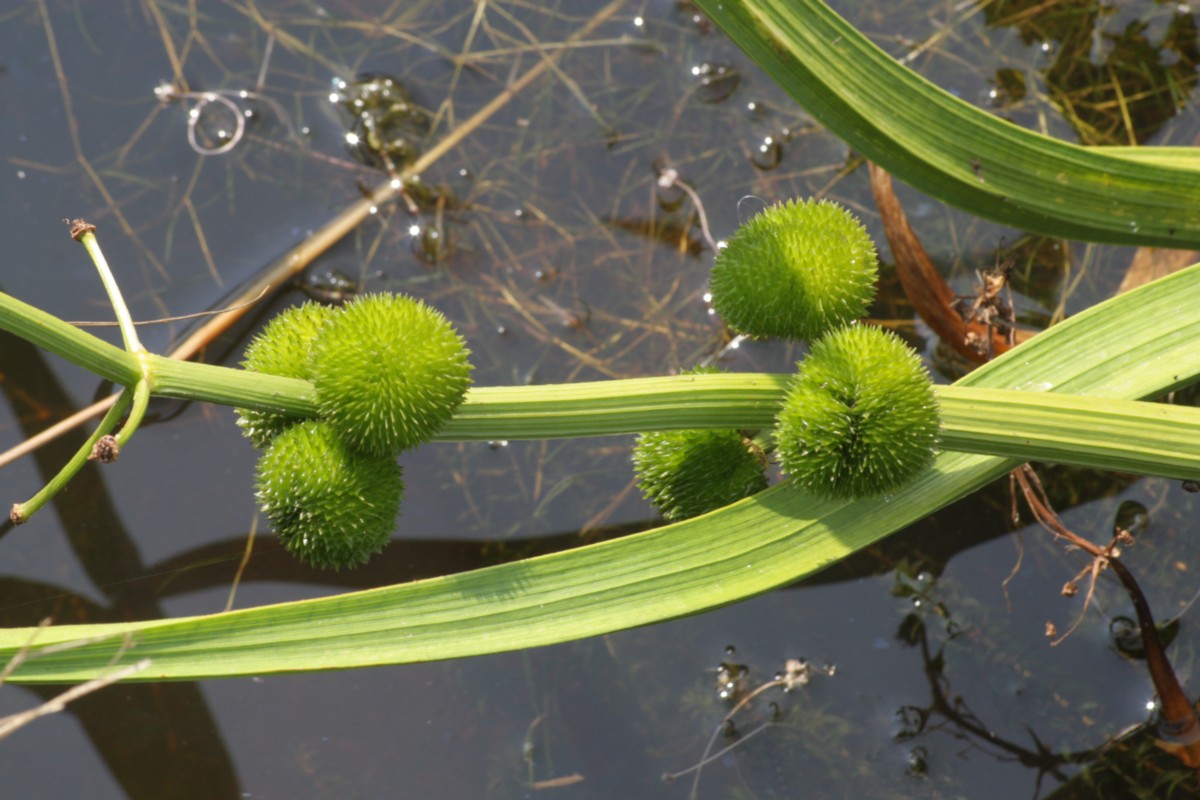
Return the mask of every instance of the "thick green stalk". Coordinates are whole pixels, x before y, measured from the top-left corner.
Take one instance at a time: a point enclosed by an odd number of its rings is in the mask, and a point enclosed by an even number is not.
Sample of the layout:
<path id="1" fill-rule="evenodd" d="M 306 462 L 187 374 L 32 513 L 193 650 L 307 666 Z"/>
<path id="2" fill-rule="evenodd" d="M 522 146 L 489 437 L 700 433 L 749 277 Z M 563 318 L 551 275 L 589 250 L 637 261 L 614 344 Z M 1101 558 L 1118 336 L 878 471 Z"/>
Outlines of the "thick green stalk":
<path id="1" fill-rule="evenodd" d="M 1087 398 L 1036 391 L 989 390 L 958 386 L 936 386 L 942 417 L 941 441 L 943 449 L 1178 478 L 1200 477 L 1200 409 L 1136 401 Z M 745 373 L 633 379 L 557 385 L 473 388 L 463 404 L 435 438 L 441 441 L 471 441 L 561 438 L 709 428 L 763 429 L 772 427 L 790 375 Z M 306 416 L 316 414 L 316 391 L 304 381 L 155 358 L 156 393 Z"/>
<path id="2" fill-rule="evenodd" d="M 252 372 L 244 370 L 177 360 L 151 354 L 148 358 L 148 368 L 153 377 L 153 390 L 155 395 L 282 413 L 300 417 L 317 416 L 316 392 L 311 383 L 301 380 Z"/>
<path id="3" fill-rule="evenodd" d="M 0 330 L 6 330 L 99 376 L 120 385 L 132 386 L 141 376 L 141 368 L 136 356 L 76 328 L 54 316 L 0 292 Z"/>
<path id="4" fill-rule="evenodd" d="M 1200 443 L 1193 433 L 1200 428 L 1200 409 L 1050 394 L 1043 391 L 980 390 L 955 386 L 937 388 L 942 408 L 942 445 L 946 449 L 1181 478 L 1200 477 Z M 713 428 L 762 429 L 771 427 L 789 376 L 777 374 L 715 374 L 537 386 L 475 388 L 436 438 L 442 440 L 536 439 L 626 434 L 649 431 Z M 153 394 L 308 417 L 317 414 L 316 390 L 306 381 L 145 355 Z M 135 385 L 141 377 L 138 358 L 10 297 L 0 294 L 0 326 L 123 385 Z M 1192 377 L 1190 373 L 1180 376 L 1181 383 Z"/>
<path id="5" fill-rule="evenodd" d="M 1036 392 L 972 388 L 964 386 L 937 387 L 942 417 L 941 442 L 943 449 L 1140 474 L 1189 479 L 1200 477 L 1200 409 L 1194 407 Z"/>

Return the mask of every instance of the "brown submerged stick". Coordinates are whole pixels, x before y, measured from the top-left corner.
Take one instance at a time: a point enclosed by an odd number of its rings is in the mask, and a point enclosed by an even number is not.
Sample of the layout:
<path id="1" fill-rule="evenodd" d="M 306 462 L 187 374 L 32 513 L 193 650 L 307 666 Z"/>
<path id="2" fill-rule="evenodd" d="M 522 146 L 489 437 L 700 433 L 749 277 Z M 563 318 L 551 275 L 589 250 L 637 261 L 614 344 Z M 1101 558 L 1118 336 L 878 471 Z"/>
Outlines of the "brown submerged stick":
<path id="1" fill-rule="evenodd" d="M 167 355 L 171 358 L 185 361 L 200 352 L 207 344 L 234 324 L 248 310 L 244 303 L 285 282 L 306 267 L 371 215 L 371 210 L 395 198 L 406 181 L 428 169 L 440 158 L 483 124 L 558 60 L 568 49 L 564 47 L 548 54 L 500 92 L 482 108 L 448 134 L 401 173 L 399 177 L 384 182 L 369 195 L 356 201 L 265 269 L 231 303 L 234 308 L 219 314 L 188 336 Z M 115 394 L 93 404 L 0 454 L 0 468 L 31 452 L 62 434 L 107 411 L 116 400 Z M 624 5 L 625 0 L 613 0 L 568 39 L 568 43 L 585 37 L 610 18 Z"/>
<path id="2" fill-rule="evenodd" d="M 1146 654 L 1146 660 L 1152 681 L 1161 703 L 1161 727 L 1174 741 L 1162 743 L 1163 748 L 1174 754 L 1187 766 L 1200 768 L 1200 724 L 1194 708 L 1184 692 L 1161 643 L 1149 604 L 1131 572 L 1112 552 L 1112 546 L 1102 548 L 1070 531 L 1050 506 L 1040 481 L 1029 465 L 1025 464 L 1012 472 L 1021 487 L 1024 496 L 1038 522 L 1056 535 L 1088 553 L 1098 562 L 1110 566 L 1129 595 L 1134 607 Z"/>
<path id="3" fill-rule="evenodd" d="M 885 234 L 895 262 L 898 276 L 906 295 L 917 313 L 940 338 L 973 363 L 982 363 L 987 357 L 987 349 L 983 352 L 970 345 L 969 341 L 980 341 L 990 336 L 992 345 L 989 351 L 997 355 L 1011 348 L 1006 336 L 978 322 L 967 323 L 954 309 L 956 295 L 934 267 L 912 228 L 893 190 L 890 174 L 874 164 L 869 163 L 872 194 L 884 224 Z M 1014 331 L 1017 344 L 1033 336 L 1034 332 L 1018 329 Z"/>

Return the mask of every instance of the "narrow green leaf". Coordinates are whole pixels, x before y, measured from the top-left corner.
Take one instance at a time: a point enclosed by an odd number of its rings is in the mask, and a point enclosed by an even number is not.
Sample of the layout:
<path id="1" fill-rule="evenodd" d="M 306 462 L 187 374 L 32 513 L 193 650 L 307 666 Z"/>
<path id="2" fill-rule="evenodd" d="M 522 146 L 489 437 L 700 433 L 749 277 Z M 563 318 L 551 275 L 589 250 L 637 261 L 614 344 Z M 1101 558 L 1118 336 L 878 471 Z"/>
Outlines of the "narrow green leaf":
<path id="1" fill-rule="evenodd" d="M 700 6 L 751 58 L 809 112 L 853 148 L 910 185 L 945 202 L 1008 225 L 1053 236 L 1103 242 L 1183 247 L 1200 246 L 1200 164 L 1181 147 L 1157 152 L 1152 148 L 1140 148 L 1116 155 L 1117 148 L 1086 148 L 1024 130 L 954 97 L 903 66 L 868 40 L 819 0 L 698 0 Z"/>

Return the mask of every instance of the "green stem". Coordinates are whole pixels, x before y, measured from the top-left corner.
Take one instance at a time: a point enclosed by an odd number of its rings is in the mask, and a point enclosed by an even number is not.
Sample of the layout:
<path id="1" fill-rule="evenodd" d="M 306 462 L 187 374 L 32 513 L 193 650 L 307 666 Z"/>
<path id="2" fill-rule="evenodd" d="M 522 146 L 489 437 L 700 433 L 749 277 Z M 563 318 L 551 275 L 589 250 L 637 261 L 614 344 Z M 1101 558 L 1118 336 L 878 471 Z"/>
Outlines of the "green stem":
<path id="1" fill-rule="evenodd" d="M 135 383 L 132 394 L 132 404 L 129 415 L 121 429 L 116 435 L 118 447 L 124 447 L 139 427 L 146 411 L 151 394 L 150 380 L 142 379 Z M 127 390 L 122 394 L 128 394 Z"/>
<path id="2" fill-rule="evenodd" d="M 1055 393 L 973 389 L 963 386 L 936 387 L 942 410 L 942 445 L 945 449 L 1180 478 L 1200 477 L 1199 409 L 1186 407 L 1077 397 Z M 763 429 L 771 427 L 789 376 L 776 374 L 715 374 L 522 387 L 472 388 L 459 410 L 435 438 L 443 440 L 535 439 L 626 434 L 646 431 L 708 428 Z M 316 391 L 308 382 L 144 354 L 145 373 L 153 376 L 152 394 L 309 417 L 317 414 Z M 6 295 L 0 294 L 0 329 L 6 329 L 113 381 L 135 386 L 143 375 L 140 359 Z"/>
<path id="3" fill-rule="evenodd" d="M 64 487 L 88 461 L 97 443 L 113 429 L 130 404 L 132 392 L 127 389 L 121 393 L 116 402 L 104 416 L 96 429 L 84 444 L 51 481 L 26 502 L 13 504 L 10 513 L 10 520 L 17 525 L 27 521 Z"/>
<path id="4" fill-rule="evenodd" d="M 103 378 L 123 386 L 133 385 L 142 375 L 141 367 L 136 356 L 74 327 L 60 319 L 4 293 L 0 293 L 0 329 L 10 332 Z"/>
<path id="5" fill-rule="evenodd" d="M 94 234 L 94 226 L 77 219 L 72 225 L 73 237 L 83 245 L 97 269 L 115 312 L 125 345 L 125 349 L 131 353 L 136 354 L 144 350 L 139 340 L 133 321 L 115 278 L 110 269 Z"/>

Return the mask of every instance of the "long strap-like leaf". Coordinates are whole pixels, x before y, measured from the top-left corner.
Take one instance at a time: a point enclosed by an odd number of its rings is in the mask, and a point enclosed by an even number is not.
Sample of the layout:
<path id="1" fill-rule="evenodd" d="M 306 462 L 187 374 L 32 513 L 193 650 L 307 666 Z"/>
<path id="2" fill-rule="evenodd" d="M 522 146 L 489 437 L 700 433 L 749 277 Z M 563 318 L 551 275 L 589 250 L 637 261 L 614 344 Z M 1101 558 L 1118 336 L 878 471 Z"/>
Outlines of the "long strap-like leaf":
<path id="1" fill-rule="evenodd" d="M 1015 126 L 953 96 L 896 62 L 818 0 L 698 0 L 700 6 L 761 68 L 822 123 L 860 153 L 923 192 L 971 212 L 1022 229 L 1064 238 L 1185 248 L 1200 246 L 1200 165 L 1183 150 L 1089 148 L 1063 142 Z"/>

